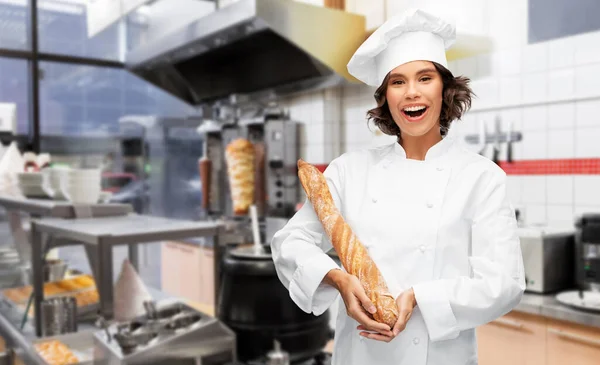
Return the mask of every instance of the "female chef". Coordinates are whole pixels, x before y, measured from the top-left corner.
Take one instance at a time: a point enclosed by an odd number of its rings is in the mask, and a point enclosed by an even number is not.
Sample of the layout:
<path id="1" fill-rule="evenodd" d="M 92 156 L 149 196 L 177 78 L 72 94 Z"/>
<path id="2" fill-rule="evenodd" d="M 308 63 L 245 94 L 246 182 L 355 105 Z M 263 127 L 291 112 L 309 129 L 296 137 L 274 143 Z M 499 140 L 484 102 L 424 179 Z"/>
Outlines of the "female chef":
<path id="1" fill-rule="evenodd" d="M 332 248 L 309 200 L 272 239 L 272 251 L 279 278 L 289 291 L 292 300 L 305 312 L 320 316 L 339 297 L 347 311 L 339 311 L 335 330 L 334 365 L 454 365 L 478 364 L 475 328 L 506 314 L 519 303 L 525 286 L 521 253 L 514 212 L 506 196 L 506 175 L 497 165 L 457 144 L 447 132 L 451 122 L 459 118 L 470 105 L 471 93 L 465 78 L 456 78 L 447 70 L 446 49 L 454 42 L 455 32 L 454 26 L 422 10 L 411 10 L 386 22 L 361 45 L 348 64 L 349 72 L 364 83 L 378 87 L 375 96 L 379 106 L 368 113 L 382 131 L 398 137 L 396 142 L 386 146 L 345 153 L 331 162 L 324 173 L 336 205 L 379 268 L 399 308 L 400 316 L 393 329 L 372 320 L 373 307 L 357 278 L 348 274 L 325 253 Z"/>

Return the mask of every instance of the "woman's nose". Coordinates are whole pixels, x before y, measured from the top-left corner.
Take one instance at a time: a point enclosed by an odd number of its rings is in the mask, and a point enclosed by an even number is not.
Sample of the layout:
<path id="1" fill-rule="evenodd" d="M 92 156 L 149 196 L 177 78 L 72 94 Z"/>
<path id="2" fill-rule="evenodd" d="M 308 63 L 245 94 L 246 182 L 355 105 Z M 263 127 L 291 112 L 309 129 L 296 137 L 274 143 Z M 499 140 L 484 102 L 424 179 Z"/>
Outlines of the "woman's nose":
<path id="1" fill-rule="evenodd" d="M 408 83 L 407 86 L 405 97 L 409 99 L 413 99 L 418 97 L 420 94 L 418 90 L 417 85 L 414 83 Z"/>

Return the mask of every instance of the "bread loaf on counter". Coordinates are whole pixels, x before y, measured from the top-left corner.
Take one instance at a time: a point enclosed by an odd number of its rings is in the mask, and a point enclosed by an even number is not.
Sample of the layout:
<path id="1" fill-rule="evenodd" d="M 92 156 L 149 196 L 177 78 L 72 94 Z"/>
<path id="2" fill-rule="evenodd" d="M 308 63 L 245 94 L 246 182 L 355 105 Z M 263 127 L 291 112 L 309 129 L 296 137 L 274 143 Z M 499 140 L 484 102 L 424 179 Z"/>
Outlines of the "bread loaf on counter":
<path id="1" fill-rule="evenodd" d="M 345 270 L 359 279 L 367 295 L 373 303 L 377 310 L 373 317 L 376 321 L 389 325 L 392 329 L 399 315 L 395 298 L 390 294 L 386 283 L 381 273 L 369 255 L 365 246 L 360 242 L 335 205 L 325 178 L 317 168 L 300 159 L 298 163 L 298 174 L 303 188 L 326 232 Z"/>
<path id="2" fill-rule="evenodd" d="M 244 215 L 248 214 L 249 208 L 254 200 L 255 176 L 255 153 L 253 144 L 249 140 L 242 138 L 238 138 L 228 144 L 225 152 L 227 165 L 227 169 L 234 214 L 237 215 Z"/>

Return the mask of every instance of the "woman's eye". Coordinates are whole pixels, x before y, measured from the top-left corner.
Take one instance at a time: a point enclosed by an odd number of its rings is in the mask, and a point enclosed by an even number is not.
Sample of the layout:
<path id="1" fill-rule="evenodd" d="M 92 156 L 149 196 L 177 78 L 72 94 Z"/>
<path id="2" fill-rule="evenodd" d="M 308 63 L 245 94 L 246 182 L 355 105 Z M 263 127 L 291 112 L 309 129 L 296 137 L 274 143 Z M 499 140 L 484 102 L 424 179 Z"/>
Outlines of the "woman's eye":
<path id="1" fill-rule="evenodd" d="M 427 77 L 429 76 L 421 78 L 422 79 L 420 80 L 425 82 L 431 80 L 431 77 Z"/>
<path id="2" fill-rule="evenodd" d="M 401 80 L 396 80 L 392 82 L 392 84 L 397 85 L 403 84 L 403 81 Z"/>

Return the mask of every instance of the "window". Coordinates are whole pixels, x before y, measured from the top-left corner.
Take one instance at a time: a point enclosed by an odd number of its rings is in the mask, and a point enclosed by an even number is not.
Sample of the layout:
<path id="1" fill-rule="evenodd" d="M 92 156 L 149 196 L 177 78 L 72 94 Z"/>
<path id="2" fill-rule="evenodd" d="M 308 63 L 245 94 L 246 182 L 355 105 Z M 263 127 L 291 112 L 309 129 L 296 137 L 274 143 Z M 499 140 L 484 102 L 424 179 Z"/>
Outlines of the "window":
<path id="1" fill-rule="evenodd" d="M 41 62 L 40 65 L 44 75 L 40 83 L 40 131 L 42 135 L 85 136 L 105 136 L 120 133 L 119 119 L 124 116 L 134 114 L 179 117 L 185 116 L 193 112 L 193 108 L 122 69 L 75 65 L 51 62 Z"/>
<path id="2" fill-rule="evenodd" d="M 30 50 L 30 44 L 28 34 L 29 15 L 30 13 L 29 0 L 0 0 L 0 47 L 4 48 L 22 50 Z"/>
<path id="3" fill-rule="evenodd" d="M 144 19 L 132 15 L 127 17 L 124 25 L 119 20 L 91 37 L 88 36 L 88 21 L 86 4 L 87 0 L 38 0 L 38 22 L 39 46 L 40 52 L 117 61 L 123 61 L 125 44 L 126 40 L 132 42 L 140 37 L 141 27 L 138 23 Z M 127 31 L 131 27 L 131 32 Z"/>
<path id="4" fill-rule="evenodd" d="M 28 66 L 28 62 L 24 60 L 8 58 L 0 58 L 0 103 L 16 103 L 16 108 L 17 130 L 18 134 L 27 134 L 29 130 L 29 89 Z"/>

